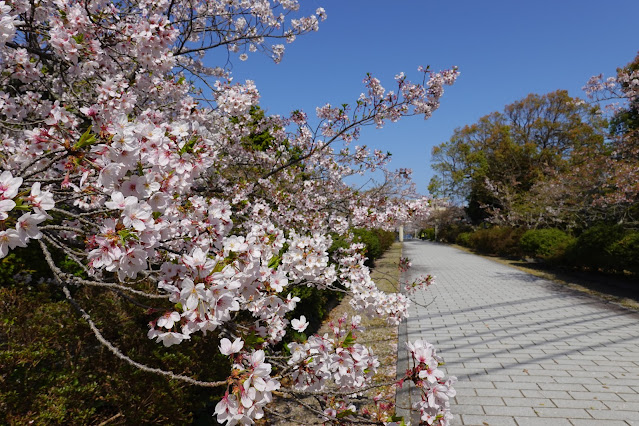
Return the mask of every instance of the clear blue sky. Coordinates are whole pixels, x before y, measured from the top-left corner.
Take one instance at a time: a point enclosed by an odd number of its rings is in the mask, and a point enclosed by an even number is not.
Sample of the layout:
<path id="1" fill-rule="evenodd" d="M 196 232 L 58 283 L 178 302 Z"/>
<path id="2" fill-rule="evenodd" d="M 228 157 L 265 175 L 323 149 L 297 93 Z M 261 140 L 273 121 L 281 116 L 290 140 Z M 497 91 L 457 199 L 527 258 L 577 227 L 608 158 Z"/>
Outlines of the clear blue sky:
<path id="1" fill-rule="evenodd" d="M 598 74 L 613 75 L 616 68 L 632 60 L 639 49 L 639 0 L 616 0 L 596 1 L 586 0 L 486 1 L 366 0 L 301 0 L 302 10 L 309 14 L 321 5 L 326 9 L 329 18 L 321 24 L 319 32 L 302 37 L 290 44 L 281 64 L 277 65 L 258 54 L 252 54 L 246 62 L 233 59 L 233 73 L 236 80 L 253 79 L 261 93 L 261 104 L 269 113 L 287 115 L 294 109 L 303 109 L 312 116 L 316 107 L 328 103 L 336 105 L 347 103 L 353 104 L 363 89 L 361 82 L 367 71 L 381 79 L 384 86 L 391 89 L 394 75 L 404 70 L 409 78 L 418 79 L 417 65 L 429 65 L 435 70 L 458 66 L 461 74 L 456 84 L 448 88 L 442 100 L 442 107 L 427 121 L 414 116 L 388 125 L 383 129 L 366 128 L 358 143 L 393 152 L 392 168 L 412 167 L 418 188 L 424 195 L 431 175 L 430 154 L 432 147 L 448 139 L 455 128 L 476 122 L 479 118 L 531 93 L 541 94 L 566 88 L 572 96 L 584 96 L 581 89 L 590 76 Z"/>

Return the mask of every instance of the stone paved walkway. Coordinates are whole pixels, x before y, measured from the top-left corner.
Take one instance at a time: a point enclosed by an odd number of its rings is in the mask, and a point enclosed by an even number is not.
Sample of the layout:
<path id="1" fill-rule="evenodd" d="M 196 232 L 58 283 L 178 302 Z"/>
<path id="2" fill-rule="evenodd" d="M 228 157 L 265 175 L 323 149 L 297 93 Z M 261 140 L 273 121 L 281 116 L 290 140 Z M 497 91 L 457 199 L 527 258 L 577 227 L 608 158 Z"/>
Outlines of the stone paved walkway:
<path id="1" fill-rule="evenodd" d="M 404 341 L 422 338 L 434 344 L 446 363 L 446 374 L 458 376 L 457 396 L 452 406 L 456 425 L 487 425 L 600 426 L 639 425 L 639 314 L 536 277 L 505 265 L 440 244 L 418 241 L 404 242 L 403 256 L 411 259 L 413 265 L 407 278 L 428 273 L 436 275 L 436 284 L 415 297 L 415 302 L 429 307 L 412 306 L 409 320 L 400 327 L 398 372 L 406 371 L 407 359 Z M 409 407 L 411 398 L 418 397 L 415 389 L 405 388 L 398 393 L 397 406 Z M 400 409 L 399 414 L 410 414 Z"/>

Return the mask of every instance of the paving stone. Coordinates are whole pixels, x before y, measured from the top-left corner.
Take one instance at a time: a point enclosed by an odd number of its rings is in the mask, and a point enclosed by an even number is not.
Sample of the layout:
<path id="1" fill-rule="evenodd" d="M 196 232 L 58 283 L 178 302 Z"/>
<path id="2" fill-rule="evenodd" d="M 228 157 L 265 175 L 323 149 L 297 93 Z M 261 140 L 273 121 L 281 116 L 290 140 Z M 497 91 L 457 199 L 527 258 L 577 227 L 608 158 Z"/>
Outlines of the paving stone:
<path id="1" fill-rule="evenodd" d="M 523 398 L 523 394 L 519 390 L 515 389 L 476 389 L 477 396 L 493 396 L 502 398 L 505 397 L 518 397 Z"/>
<path id="2" fill-rule="evenodd" d="M 540 398 L 547 398 L 554 399 L 552 398 L 563 399 L 570 399 L 571 395 L 565 391 L 560 391 L 538 390 L 521 390 L 525 397 Z"/>
<path id="3" fill-rule="evenodd" d="M 500 416 L 476 415 L 462 415 L 462 425 L 476 425 L 505 426 L 518 426 L 515 422 L 514 418 L 510 417 Z"/>
<path id="4" fill-rule="evenodd" d="M 639 421 L 639 411 L 628 411 L 606 410 L 587 410 L 589 414 L 591 414 L 593 418 L 597 419 L 606 420 L 620 420 L 629 421 L 627 420 Z"/>
<path id="5" fill-rule="evenodd" d="M 517 422 L 518 426 L 570 426 L 571 424 L 569 420 L 561 418 L 553 418 L 527 417 L 515 417 L 515 421 Z"/>
<path id="6" fill-rule="evenodd" d="M 503 382 L 498 383 L 494 383 L 486 379 L 484 380 L 479 380 L 473 377 L 473 380 L 463 381 L 455 386 L 467 386 L 476 389 L 495 389 L 497 384 L 503 385 Z"/>
<path id="7" fill-rule="evenodd" d="M 518 382 L 520 383 L 508 382 L 496 382 L 494 384 L 496 388 L 501 389 L 512 389 L 525 390 L 523 389 L 530 390 L 540 390 L 538 383 L 524 383 Z"/>
<path id="8" fill-rule="evenodd" d="M 577 399 L 593 400 L 610 401 L 624 401 L 621 397 L 622 394 L 606 393 L 582 392 L 572 392 L 568 392 L 572 398 Z"/>
<path id="9" fill-rule="evenodd" d="M 618 379 L 613 377 L 607 378 L 599 378 L 598 381 L 605 385 L 614 385 L 616 386 L 621 385 L 630 386 L 632 390 L 636 390 L 636 384 L 639 383 L 639 378 Z"/>
<path id="10" fill-rule="evenodd" d="M 473 404 L 485 406 L 501 405 L 505 405 L 504 401 L 498 397 L 485 397 L 475 396 L 477 397 L 469 396 L 465 396 L 461 397 L 456 398 L 460 404 L 464 404 L 466 405 Z"/>
<path id="11" fill-rule="evenodd" d="M 553 399 L 552 402 L 559 408 L 572 408 L 595 409 L 607 409 L 609 408 L 608 404 L 604 404 L 602 401 L 594 400 L 583 400 L 557 399 Z"/>
<path id="12" fill-rule="evenodd" d="M 477 391 L 473 388 L 465 388 L 457 386 L 455 388 L 457 396 L 477 396 Z M 487 396 L 485 395 L 484 395 L 482 396 Z"/>
<path id="13" fill-rule="evenodd" d="M 535 412 L 541 417 L 573 418 L 592 418 L 587 410 L 583 409 L 573 408 L 554 408 L 538 407 L 540 408 L 535 408 Z"/>
<path id="14" fill-rule="evenodd" d="M 583 385 L 588 391 L 592 392 L 615 393 L 632 393 L 634 392 L 632 388 L 628 386 L 606 385 Z"/>
<path id="15" fill-rule="evenodd" d="M 619 410 L 634 411 L 639 412 L 639 402 L 626 402 L 610 401 L 606 401 L 605 404 L 607 407 L 613 410 Z"/>
<path id="16" fill-rule="evenodd" d="M 572 425 L 577 426 L 603 426 L 601 420 L 578 419 L 571 419 L 570 421 Z M 628 426 L 628 423 L 623 421 L 607 420 L 605 426 Z"/>
<path id="17" fill-rule="evenodd" d="M 539 407 L 555 407 L 555 404 L 550 399 L 544 398 L 511 398 L 505 397 L 503 399 L 506 405 L 511 406 Z"/>
<path id="18" fill-rule="evenodd" d="M 406 356 L 403 341 L 422 338 L 434 344 L 447 364 L 444 368 L 447 374 L 459 377 L 456 387 L 459 391 L 451 410 L 458 415 L 454 424 L 488 425 L 536 425 L 611 426 L 639 424 L 639 314 L 530 275 L 511 267 L 440 244 L 418 241 L 404 242 L 403 255 L 411 259 L 413 267 L 405 276 L 406 281 L 428 272 L 436 277 L 436 284 L 413 297 L 421 306 L 437 300 L 426 309 L 414 303 L 409 312 L 410 318 L 400 328 L 398 371 L 405 371 Z M 401 391 L 398 395 L 398 405 L 408 406 L 401 398 L 409 398 L 410 392 Z"/>
<path id="19" fill-rule="evenodd" d="M 578 383 L 540 383 L 539 385 L 542 390 L 551 390 L 572 391 L 583 391 L 587 389 L 584 386 Z"/>
<path id="20" fill-rule="evenodd" d="M 557 383 L 563 383 L 582 384 L 580 385 L 587 384 L 600 384 L 600 383 L 596 378 L 586 377 L 574 377 L 570 376 L 572 377 L 556 377 L 554 378 Z"/>
<path id="21" fill-rule="evenodd" d="M 460 404 L 455 405 L 454 414 L 457 415 L 465 415 L 472 414 L 481 415 L 485 414 L 484 410 L 482 405 L 478 405 L 474 404 L 470 405 Z"/>
<path id="22" fill-rule="evenodd" d="M 542 376 L 533 376 L 523 375 L 521 376 L 511 376 L 513 382 L 521 383 L 525 382 L 538 383 L 554 383 L 554 379 L 552 377 Z"/>
<path id="23" fill-rule="evenodd" d="M 487 415 L 514 416 L 535 416 L 535 412 L 532 407 L 514 406 L 485 406 L 483 407 Z"/>
<path id="24" fill-rule="evenodd" d="M 630 402 L 639 402 L 639 394 L 629 394 L 621 393 L 616 395 L 621 398 L 623 401 Z"/>

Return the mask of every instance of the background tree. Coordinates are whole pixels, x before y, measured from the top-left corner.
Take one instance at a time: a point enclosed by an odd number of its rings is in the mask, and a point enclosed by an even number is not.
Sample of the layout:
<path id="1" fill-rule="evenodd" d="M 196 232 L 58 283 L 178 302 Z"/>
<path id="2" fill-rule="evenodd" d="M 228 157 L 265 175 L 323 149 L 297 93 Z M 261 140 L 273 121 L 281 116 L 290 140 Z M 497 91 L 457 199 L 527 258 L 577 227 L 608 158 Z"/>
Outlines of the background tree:
<path id="1" fill-rule="evenodd" d="M 605 160 L 607 176 L 603 186 L 603 194 L 597 200 L 597 205 L 616 211 L 616 219 L 621 222 L 632 223 L 636 224 L 639 217 L 639 78 L 639 54 L 633 61 L 617 70 L 617 75 L 604 80 L 602 75 L 593 77 L 588 83 L 585 88 L 590 97 L 595 101 L 604 104 L 610 118 L 610 150 Z"/>
<path id="2" fill-rule="evenodd" d="M 504 112 L 496 112 L 481 118 L 478 123 L 455 130 L 450 140 L 433 149 L 433 167 L 439 175 L 430 182 L 433 188 L 439 188 L 443 194 L 449 194 L 458 201 L 465 200 L 470 219 L 476 223 L 489 218 L 504 223 L 533 225 L 547 220 L 548 213 L 536 209 L 537 204 L 529 197 L 535 194 L 534 188 L 552 176 L 563 173 L 572 167 L 574 153 L 585 148 L 601 149 L 604 142 L 603 130 L 605 123 L 594 108 L 568 96 L 567 92 L 559 90 L 542 96 L 533 94 L 504 108 Z"/>

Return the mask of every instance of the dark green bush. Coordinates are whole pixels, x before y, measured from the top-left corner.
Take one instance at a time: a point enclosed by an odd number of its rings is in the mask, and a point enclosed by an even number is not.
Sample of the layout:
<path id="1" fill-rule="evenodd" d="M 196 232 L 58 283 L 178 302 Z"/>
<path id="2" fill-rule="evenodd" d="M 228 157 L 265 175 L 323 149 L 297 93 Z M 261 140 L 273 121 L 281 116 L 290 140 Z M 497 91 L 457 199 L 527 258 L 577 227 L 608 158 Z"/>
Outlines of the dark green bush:
<path id="1" fill-rule="evenodd" d="M 455 243 L 459 234 L 466 232 L 471 232 L 473 228 L 469 225 L 465 224 L 453 223 L 455 224 L 449 224 L 440 228 L 437 237 L 438 240 L 450 243 Z"/>
<path id="2" fill-rule="evenodd" d="M 28 248 L 12 250 L 0 263 L 0 414 L 0 424 L 99 424 L 112 418 L 109 424 L 181 424 L 214 425 L 213 409 L 226 388 L 201 388 L 142 371 L 120 360 L 98 342 L 86 323 L 66 300 L 57 285 L 38 282 L 51 277 L 38 246 L 32 243 Z M 206 381 L 225 380 L 230 367 L 228 357 L 219 353 L 217 333 L 193 334 L 190 341 L 167 348 L 146 338 L 147 323 L 159 315 L 134 305 L 116 294 L 102 289 L 86 288 L 71 288 L 74 298 L 88 310 L 105 337 L 136 361 Z M 297 287 L 289 291 L 301 299 L 291 316 L 305 315 L 310 323 L 307 333 L 312 333 L 331 309 L 341 298 L 344 293 L 307 287 Z M 377 256 L 395 240 L 393 232 L 356 230 L 357 238 L 366 244 L 368 252 Z M 347 245 L 344 240 L 335 236 L 331 252 Z M 299 336 L 287 335 L 284 341 L 291 341 Z M 26 278 L 25 272 L 32 275 L 31 280 Z M 69 262 L 60 257 L 59 262 Z"/>
<path id="3" fill-rule="evenodd" d="M 98 424 L 118 415 L 111 424 L 189 424 L 194 423 L 215 425 L 213 410 L 216 402 L 223 394 L 224 389 L 201 388 L 140 371 L 117 358 L 99 343 L 84 321 L 53 285 L 32 283 L 28 284 L 0 285 L 0 406 L 1 424 L 42 424 L 61 425 Z M 104 335 L 125 353 L 141 363 L 196 377 L 201 380 L 224 380 L 230 367 L 228 358 L 219 353 L 217 335 L 193 335 L 191 340 L 176 347 L 166 348 L 146 338 L 146 324 L 150 318 L 146 312 L 130 304 L 113 293 L 82 288 L 72 290 L 77 301 L 88 309 Z"/>
<path id="4" fill-rule="evenodd" d="M 520 247 L 524 254 L 530 256 L 543 259 L 556 261 L 563 258 L 568 248 L 575 243 L 576 239 L 572 236 L 559 229 L 551 228 L 547 229 L 536 229 L 526 231 L 522 236 L 520 242 Z"/>
<path id="5" fill-rule="evenodd" d="M 353 234 L 353 241 L 365 244 L 365 253 L 368 258 L 366 266 L 372 266 L 375 260 L 382 256 L 385 251 L 389 249 L 391 245 L 395 242 L 395 233 L 378 229 L 353 228 L 349 231 Z M 328 251 L 330 255 L 334 253 L 340 248 L 346 248 L 350 245 L 343 236 L 335 234 L 331 234 L 333 242 Z"/>
<path id="6" fill-rule="evenodd" d="M 522 253 L 519 245 L 519 241 L 525 230 L 520 228 L 502 227 L 494 227 L 490 228 L 477 230 L 470 235 L 468 241 L 470 247 L 482 253 L 510 257 L 521 257 Z"/>
<path id="7" fill-rule="evenodd" d="M 456 244 L 466 247 L 470 247 L 470 239 L 471 233 L 469 232 L 463 232 L 458 235 L 456 240 Z"/>
<path id="8" fill-rule="evenodd" d="M 367 229 L 359 228 L 351 230 L 354 235 L 354 241 L 360 242 L 365 244 L 366 248 L 366 255 L 368 258 L 367 263 L 366 261 L 367 266 L 372 266 L 375 260 L 381 256 L 382 252 L 382 248 L 379 239 L 376 234 L 372 231 Z"/>
<path id="9" fill-rule="evenodd" d="M 381 254 L 385 253 L 392 245 L 396 241 L 396 236 L 395 232 L 378 229 L 374 229 L 373 232 L 377 237 L 379 241 L 381 248 Z"/>
<path id="10" fill-rule="evenodd" d="M 308 336 L 314 333 L 320 328 L 322 322 L 332 308 L 336 306 L 343 297 L 344 293 L 336 291 L 318 289 L 314 287 L 300 286 L 301 287 L 285 288 L 285 294 L 289 293 L 293 296 L 297 296 L 301 299 L 297 304 L 295 310 L 287 316 L 291 318 L 298 318 L 303 314 L 309 323 L 309 328 L 305 331 Z"/>
<path id="11" fill-rule="evenodd" d="M 581 234 L 572 248 L 567 254 L 568 261 L 575 266 L 599 269 L 606 271 L 612 271 L 618 268 L 619 261 L 612 252 L 613 245 L 624 238 L 626 232 L 622 226 L 617 224 L 598 224 L 588 229 Z"/>
<path id="12" fill-rule="evenodd" d="M 619 272 L 627 271 L 635 274 L 639 274 L 639 231 L 631 231 L 626 233 L 626 235 L 619 240 L 611 244 L 609 250 L 610 254 L 615 262 L 615 269 Z"/>
<path id="13" fill-rule="evenodd" d="M 434 241 L 435 239 L 435 229 L 433 228 L 425 228 L 420 231 L 420 238 L 429 240 Z"/>
<path id="14" fill-rule="evenodd" d="M 395 240 L 395 233 L 378 229 L 371 230 L 362 228 L 355 228 L 351 230 L 354 236 L 354 241 L 364 243 L 366 247 L 366 255 L 368 259 L 365 264 L 371 268 L 376 260 L 381 257 L 386 250 L 388 250 Z"/>

